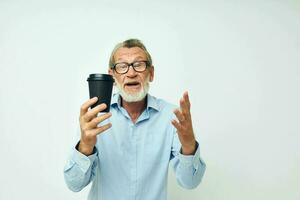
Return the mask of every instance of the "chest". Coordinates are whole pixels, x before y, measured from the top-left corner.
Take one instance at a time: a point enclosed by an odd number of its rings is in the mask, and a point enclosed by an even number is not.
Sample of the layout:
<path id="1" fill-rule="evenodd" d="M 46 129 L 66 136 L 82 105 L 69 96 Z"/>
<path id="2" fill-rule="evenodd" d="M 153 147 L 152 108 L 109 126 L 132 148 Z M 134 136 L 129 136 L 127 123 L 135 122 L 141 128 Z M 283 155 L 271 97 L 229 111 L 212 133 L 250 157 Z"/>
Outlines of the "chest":
<path id="1" fill-rule="evenodd" d="M 154 115 L 144 119 L 135 124 L 129 119 L 127 119 L 121 116 L 117 117 L 111 117 L 110 122 L 112 123 L 112 127 L 104 133 L 101 134 L 98 139 L 98 147 L 100 158 L 102 155 L 102 159 L 108 160 L 115 159 L 121 159 L 127 162 L 146 163 L 158 163 L 162 161 L 168 161 L 170 156 L 171 149 L 172 143 L 173 130 L 171 122 L 168 118 L 163 117 Z"/>

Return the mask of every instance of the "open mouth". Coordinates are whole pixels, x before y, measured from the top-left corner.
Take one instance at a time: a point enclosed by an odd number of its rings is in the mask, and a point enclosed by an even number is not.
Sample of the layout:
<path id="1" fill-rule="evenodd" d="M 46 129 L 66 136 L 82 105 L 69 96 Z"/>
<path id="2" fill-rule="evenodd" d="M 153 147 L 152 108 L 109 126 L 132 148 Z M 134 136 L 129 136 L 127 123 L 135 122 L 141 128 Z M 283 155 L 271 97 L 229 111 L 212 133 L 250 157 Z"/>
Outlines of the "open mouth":
<path id="1" fill-rule="evenodd" d="M 127 84 L 126 82 L 124 86 L 126 87 L 135 88 L 140 86 L 140 83 L 138 82 L 128 82 Z"/>

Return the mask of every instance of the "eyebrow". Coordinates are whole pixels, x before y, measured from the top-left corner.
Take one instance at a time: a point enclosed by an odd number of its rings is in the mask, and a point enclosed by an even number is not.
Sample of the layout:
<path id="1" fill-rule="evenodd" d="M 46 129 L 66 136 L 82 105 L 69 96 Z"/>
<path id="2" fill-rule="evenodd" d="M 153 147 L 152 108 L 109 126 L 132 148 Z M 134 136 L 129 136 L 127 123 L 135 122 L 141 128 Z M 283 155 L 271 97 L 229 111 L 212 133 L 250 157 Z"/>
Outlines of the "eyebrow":
<path id="1" fill-rule="evenodd" d="M 136 57 L 134 60 L 133 58 L 133 62 L 140 61 L 137 59 L 147 60 L 147 58 L 143 58 L 142 56 L 140 56 Z M 123 59 L 118 59 L 117 61 L 116 59 L 116 64 L 117 62 L 122 63 L 128 63 L 128 62 L 121 60 Z"/>

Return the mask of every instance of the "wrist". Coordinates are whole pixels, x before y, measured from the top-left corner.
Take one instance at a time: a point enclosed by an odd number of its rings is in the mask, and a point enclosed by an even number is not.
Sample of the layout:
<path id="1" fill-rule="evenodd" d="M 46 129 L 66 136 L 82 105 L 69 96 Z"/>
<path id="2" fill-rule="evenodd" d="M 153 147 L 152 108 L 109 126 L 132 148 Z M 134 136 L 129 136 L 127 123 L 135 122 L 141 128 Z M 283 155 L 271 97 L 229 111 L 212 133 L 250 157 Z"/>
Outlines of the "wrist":
<path id="1" fill-rule="evenodd" d="M 81 140 L 78 145 L 78 146 L 77 150 L 83 154 L 87 156 L 91 155 L 92 153 L 93 155 L 94 146 L 92 146 L 84 144 Z"/>
<path id="2" fill-rule="evenodd" d="M 188 145 L 182 145 L 181 150 L 182 154 L 185 155 L 194 155 L 196 150 L 196 142 L 195 140 L 194 144 Z"/>

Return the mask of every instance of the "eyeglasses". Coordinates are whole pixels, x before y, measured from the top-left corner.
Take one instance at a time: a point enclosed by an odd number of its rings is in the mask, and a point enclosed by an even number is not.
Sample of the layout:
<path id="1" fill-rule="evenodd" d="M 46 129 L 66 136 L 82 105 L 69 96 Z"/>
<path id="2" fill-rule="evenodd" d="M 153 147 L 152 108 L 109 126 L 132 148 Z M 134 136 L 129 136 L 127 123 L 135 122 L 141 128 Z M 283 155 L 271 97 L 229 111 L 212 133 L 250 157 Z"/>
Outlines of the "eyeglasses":
<path id="1" fill-rule="evenodd" d="M 147 61 L 136 61 L 132 63 L 128 63 L 124 62 L 114 64 L 113 68 L 116 72 L 120 74 L 124 74 L 128 72 L 129 71 L 129 67 L 132 66 L 135 71 L 138 72 L 144 72 L 149 64 L 149 62 Z"/>

